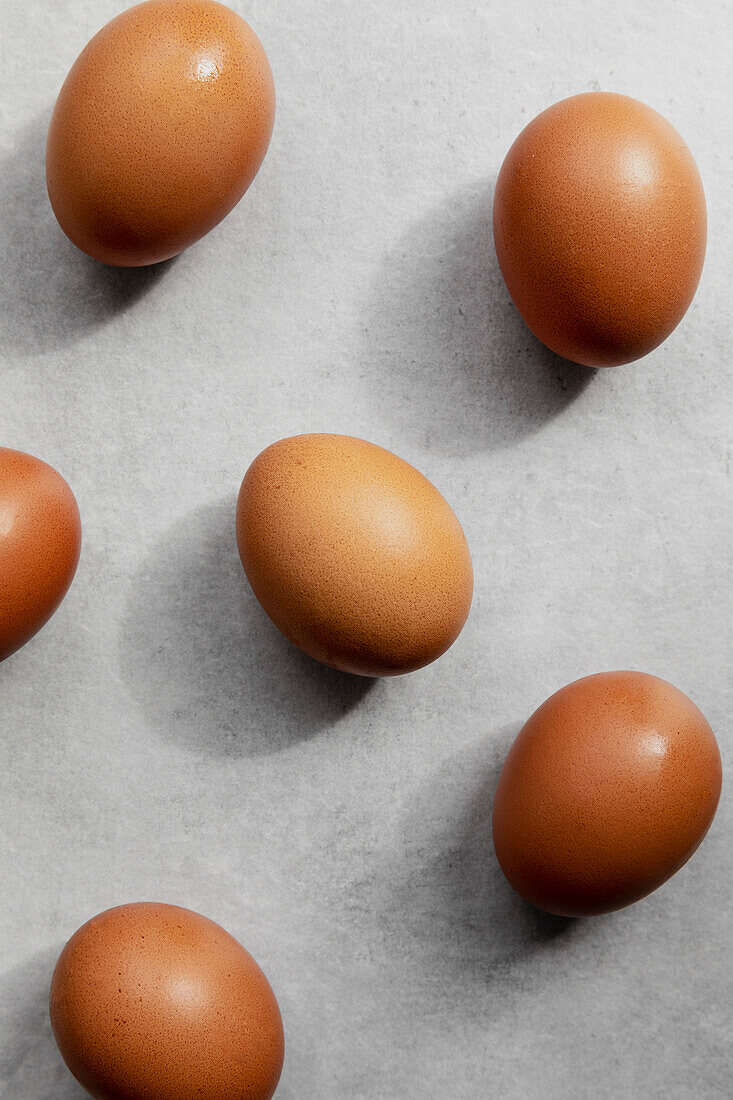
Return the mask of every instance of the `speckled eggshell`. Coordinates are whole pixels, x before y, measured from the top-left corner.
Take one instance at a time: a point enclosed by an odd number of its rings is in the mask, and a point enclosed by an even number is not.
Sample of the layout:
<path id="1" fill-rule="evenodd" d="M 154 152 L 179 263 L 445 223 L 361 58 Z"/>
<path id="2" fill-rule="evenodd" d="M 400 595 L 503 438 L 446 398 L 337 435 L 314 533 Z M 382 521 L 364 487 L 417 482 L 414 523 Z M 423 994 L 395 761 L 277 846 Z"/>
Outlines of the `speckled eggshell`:
<path id="1" fill-rule="evenodd" d="M 83 252 L 112 266 L 150 265 L 178 254 L 209 231 L 227 215 L 249 187 L 265 156 L 274 123 L 275 97 L 272 73 L 263 47 L 247 23 L 231 9 L 212 0 L 149 0 L 114 17 L 89 43 L 74 64 L 59 94 L 48 133 L 46 170 L 49 198 L 62 230 Z"/>
<path id="2" fill-rule="evenodd" d="M 138 903 L 107 910 L 81 927 L 63 948 L 53 975 L 50 997 L 51 1022 L 60 1051 L 73 1075 L 96 1100 L 269 1100 L 276 1090 L 283 1062 L 283 1029 L 278 1005 L 266 977 L 252 957 L 221 926 L 189 910 L 166 904 Z"/>
<path id="3" fill-rule="evenodd" d="M 71 584 L 78 564 L 81 544 L 81 524 L 77 502 L 67 483 L 55 469 L 35 457 L 15 450 L 0 447 L 0 660 L 5 659 L 27 642 L 48 620 L 60 604 Z"/>
<path id="4" fill-rule="evenodd" d="M 596 91 L 565 99 L 541 113 L 522 131 L 505 158 L 496 185 L 494 200 L 494 237 L 499 264 L 511 296 L 529 327 L 550 349 L 572 361 L 594 367 L 616 366 L 645 356 L 669 336 L 689 307 L 700 279 L 706 247 L 706 207 L 702 183 L 692 155 L 676 130 L 655 110 L 629 97 Z"/>
<path id="5" fill-rule="evenodd" d="M 347 672 L 370 676 L 385 676 L 413 671 L 436 659 L 453 643 L 466 621 L 472 597 L 473 577 L 470 555 L 459 521 L 439 491 L 412 466 L 385 449 L 357 438 L 324 433 L 287 438 L 269 447 L 256 458 L 245 475 L 238 499 L 236 526 L 240 557 L 255 595 L 272 620 L 288 638 L 316 660 Z"/>
<path id="6" fill-rule="evenodd" d="M 662 679 L 636 672 L 620 671 L 589 676 L 565 687 L 545 701 L 522 728 L 509 753 L 500 776 L 493 809 L 493 835 L 497 858 L 507 879 L 526 900 L 545 911 L 566 916 L 593 915 L 619 909 L 648 895 L 681 868 L 701 843 L 713 819 L 721 791 L 721 761 L 716 740 L 704 716 L 686 695 Z"/>

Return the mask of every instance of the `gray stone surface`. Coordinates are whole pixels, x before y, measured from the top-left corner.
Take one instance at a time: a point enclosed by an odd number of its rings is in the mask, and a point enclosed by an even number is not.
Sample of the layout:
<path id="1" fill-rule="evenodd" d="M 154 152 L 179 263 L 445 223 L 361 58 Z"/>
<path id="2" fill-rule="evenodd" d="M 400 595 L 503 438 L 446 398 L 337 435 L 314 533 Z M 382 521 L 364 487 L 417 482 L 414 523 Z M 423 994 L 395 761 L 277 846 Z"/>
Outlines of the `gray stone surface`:
<path id="1" fill-rule="evenodd" d="M 731 766 L 732 510 L 730 6 L 720 1 L 519 2 L 267 0 L 241 5 L 269 50 L 280 98 L 274 142 L 260 175 L 237 211 L 187 254 L 153 271 L 109 271 L 79 255 L 57 229 L 44 195 L 43 140 L 53 99 L 77 51 L 120 6 L 119 0 L 1 0 L 4 86 L 0 108 L 1 440 L 56 464 L 76 490 L 84 521 L 83 559 L 70 595 L 47 629 L 0 668 L 0 1095 L 11 1100 L 79 1100 L 51 1040 L 44 1000 L 59 946 L 87 917 L 115 903 L 152 898 L 188 905 L 223 923 L 254 953 L 270 977 L 284 1012 L 289 1052 L 278 1100 L 558 1100 L 726 1097 L 731 1089 L 731 811 L 726 793 L 710 836 L 689 865 L 653 897 L 612 917 L 569 923 L 533 913 L 504 884 L 489 843 L 492 790 L 507 747 L 524 719 L 553 690 L 582 674 L 623 666 L 657 673 L 686 690 L 708 716 Z M 700 166 L 709 200 L 710 244 L 701 289 L 684 323 L 663 347 L 636 366 L 596 374 L 562 363 L 534 341 L 507 300 L 489 241 L 492 183 L 510 142 L 533 114 L 566 94 L 599 87 L 631 93 L 662 111 L 686 137 Z M 235 492 L 249 461 L 273 439 L 312 429 L 358 434 L 397 451 L 438 484 L 464 523 L 476 566 L 476 600 L 465 632 L 446 658 L 411 677 L 371 684 L 314 665 L 283 641 L 247 592 L 232 533 Z"/>

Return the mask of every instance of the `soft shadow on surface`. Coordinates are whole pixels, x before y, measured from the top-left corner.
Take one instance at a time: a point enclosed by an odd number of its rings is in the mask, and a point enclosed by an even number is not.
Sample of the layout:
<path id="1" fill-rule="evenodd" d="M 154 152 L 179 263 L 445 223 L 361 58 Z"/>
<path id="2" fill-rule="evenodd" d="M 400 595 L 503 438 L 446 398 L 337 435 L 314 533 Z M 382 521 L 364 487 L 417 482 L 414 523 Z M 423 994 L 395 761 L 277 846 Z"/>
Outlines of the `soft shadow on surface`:
<path id="1" fill-rule="evenodd" d="M 65 1066 L 54 1041 L 50 1024 L 48 1003 L 50 982 L 58 951 L 41 953 L 1 977 L 2 996 L 0 1003 L 0 1095 L 17 1100 L 89 1100 L 88 1095 L 75 1080 Z"/>
<path id="2" fill-rule="evenodd" d="M 276 629 L 257 602 L 247 582 L 238 555 L 234 527 L 235 499 L 229 499 L 196 511 L 172 529 L 151 552 L 136 575 L 120 637 L 120 669 L 131 695 L 139 702 L 152 726 L 198 753 L 239 756 L 266 754 L 283 750 L 333 725 L 361 701 L 375 681 L 335 671 L 307 657 Z"/>
<path id="3" fill-rule="evenodd" d="M 494 853 L 491 824 L 494 793 L 507 752 L 519 729 L 518 725 L 496 731 L 456 756 L 421 787 L 401 825 L 410 873 L 396 882 L 396 911 L 402 912 L 409 934 L 420 942 L 428 956 L 437 958 L 440 968 L 473 980 L 502 980 L 522 958 L 572 933 L 578 922 L 547 914 L 527 904 L 506 882 Z"/>
<path id="4" fill-rule="evenodd" d="M 89 331 L 103 325 L 115 315 L 128 309 L 162 277 L 173 261 L 142 268 L 113 268 L 91 259 L 77 249 L 65 236 L 56 221 L 47 195 L 45 177 L 45 143 L 50 115 L 49 111 L 20 132 L 15 148 L 0 158 L 0 252 L 3 266 L 4 292 L 0 301 L 0 343 L 18 355 L 32 355 L 72 343 Z"/>
<path id="5" fill-rule="evenodd" d="M 394 424 L 448 453 L 463 453 L 506 446 L 535 431 L 573 402 L 587 385 L 596 371 L 565 361 L 541 344 L 530 332 L 512 302 L 501 275 L 493 243 L 492 219 L 493 181 L 484 181 L 458 192 L 410 228 L 384 260 L 366 310 L 362 372 L 371 399 Z"/>

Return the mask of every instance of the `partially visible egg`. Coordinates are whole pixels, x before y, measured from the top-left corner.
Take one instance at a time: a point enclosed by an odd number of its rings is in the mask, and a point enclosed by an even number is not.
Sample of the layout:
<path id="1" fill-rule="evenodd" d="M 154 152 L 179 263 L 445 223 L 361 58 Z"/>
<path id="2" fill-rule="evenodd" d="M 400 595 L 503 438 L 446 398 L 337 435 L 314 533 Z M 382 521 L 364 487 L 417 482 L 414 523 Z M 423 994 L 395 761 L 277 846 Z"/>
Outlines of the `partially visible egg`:
<path id="1" fill-rule="evenodd" d="M 79 560 L 81 544 L 81 524 L 77 502 L 67 483 L 55 469 L 33 456 L 6 448 L 0 448 L 0 660 L 5 659 L 27 642 L 48 620 L 58 607 L 71 585 Z"/>
<path id="2" fill-rule="evenodd" d="M 238 498 L 236 528 L 240 557 L 255 595 L 276 626 L 293 642 L 315 659 L 347 672 L 370 676 L 394 675 L 418 669 L 439 657 L 457 639 L 469 612 L 473 586 L 471 558 L 461 526 L 451 508 L 435 487 L 411 465 L 377 445 L 345 435 L 313 434 L 283 439 L 264 450 L 247 470 Z"/>
<path id="3" fill-rule="evenodd" d="M 270 1100 L 276 1090 L 283 1062 L 284 1042 L 280 1010 L 270 985 L 254 959 L 221 926 L 189 910 L 166 904 L 142 903 L 119 906 L 92 918 L 71 937 L 59 957 L 51 983 L 50 1012 L 55 1039 L 70 1071 L 96 1100 L 237 1100 Z"/>
<path id="4" fill-rule="evenodd" d="M 510 750 L 500 776 L 493 808 L 493 838 L 498 861 L 507 879 L 526 900 L 541 909 L 565 916 L 593 915 L 622 908 L 650 894 L 680 869 L 701 843 L 713 820 L 721 790 L 721 760 L 714 734 L 701 712 L 685 694 L 656 676 L 624 671 L 589 676 L 567 685 L 544 702 L 523 727 Z"/>
<path id="5" fill-rule="evenodd" d="M 705 253 L 707 224 L 705 199 L 701 179 L 691 153 L 676 130 L 655 110 L 625 95 L 595 92 L 568 97 L 541 113 L 520 133 L 503 162 L 494 195 L 494 238 L 501 271 L 517 308 L 534 334 L 553 351 L 577 363 L 595 367 L 620 365 L 647 355 L 670 335 L 689 307 L 701 276 Z"/>
<path id="6" fill-rule="evenodd" d="M 274 124 L 275 96 L 269 61 L 257 36 L 238 14 L 214 0 L 147 0 L 112 19 L 85 47 L 70 71 L 58 97 L 48 133 L 46 164 L 48 195 L 61 228 L 82 251 L 108 264 L 128 267 L 153 264 L 178 254 L 213 228 L 230 212 L 251 184 L 265 156 Z"/>

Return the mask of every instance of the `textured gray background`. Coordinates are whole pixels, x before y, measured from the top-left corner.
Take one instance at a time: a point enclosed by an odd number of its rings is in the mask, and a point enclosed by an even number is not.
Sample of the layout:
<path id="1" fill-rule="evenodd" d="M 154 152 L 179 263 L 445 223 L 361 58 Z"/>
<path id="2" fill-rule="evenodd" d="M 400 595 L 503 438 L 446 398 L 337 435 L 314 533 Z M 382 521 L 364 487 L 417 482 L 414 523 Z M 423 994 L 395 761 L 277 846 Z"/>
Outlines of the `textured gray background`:
<path id="1" fill-rule="evenodd" d="M 116 0 L 1 0 L 4 84 L 0 106 L 1 440 L 56 464 L 76 490 L 84 521 L 84 547 L 77 579 L 61 610 L 37 639 L 0 667 L 0 1095 L 17 1100 L 79 1100 L 51 1040 L 44 1001 L 60 944 L 89 916 L 118 902 L 154 898 L 185 904 L 221 922 L 254 953 L 271 979 L 283 1009 L 289 1050 L 278 1100 L 434 1100 L 728 1097 L 731 1089 L 731 805 L 725 795 L 710 836 L 689 866 L 651 898 L 615 916 L 571 923 L 531 912 L 503 882 L 490 846 L 491 794 L 507 747 L 522 722 L 550 691 L 583 674 L 624 666 L 660 674 L 688 692 L 708 716 L 731 765 L 732 507 L 730 9 L 723 1 L 520 2 L 261 0 L 236 5 L 260 33 L 272 61 L 280 101 L 273 145 L 251 192 L 222 226 L 180 258 L 151 271 L 109 271 L 78 254 L 57 229 L 44 195 L 43 141 L 53 99 L 79 48 L 122 5 Z M 533 114 L 565 95 L 598 87 L 631 93 L 662 111 L 688 140 L 705 179 L 711 236 L 702 286 L 684 323 L 661 349 L 637 365 L 597 374 L 560 361 L 532 339 L 507 299 L 489 240 L 492 185 L 507 147 Z M 371 683 L 322 669 L 289 647 L 255 604 L 241 574 L 233 534 L 234 495 L 250 459 L 275 438 L 312 429 L 358 434 L 395 450 L 436 482 L 463 521 L 475 561 L 476 595 L 469 623 L 451 653 L 409 678 Z"/>

